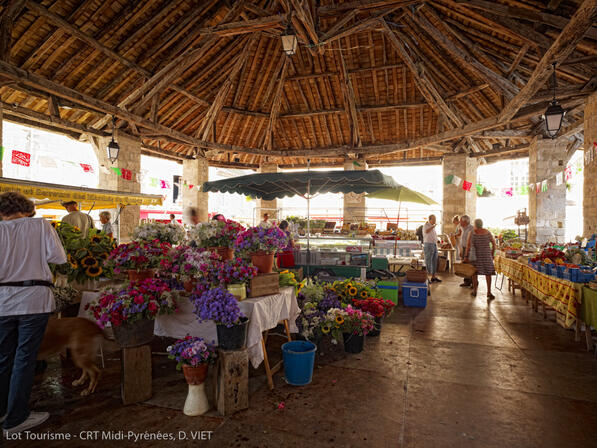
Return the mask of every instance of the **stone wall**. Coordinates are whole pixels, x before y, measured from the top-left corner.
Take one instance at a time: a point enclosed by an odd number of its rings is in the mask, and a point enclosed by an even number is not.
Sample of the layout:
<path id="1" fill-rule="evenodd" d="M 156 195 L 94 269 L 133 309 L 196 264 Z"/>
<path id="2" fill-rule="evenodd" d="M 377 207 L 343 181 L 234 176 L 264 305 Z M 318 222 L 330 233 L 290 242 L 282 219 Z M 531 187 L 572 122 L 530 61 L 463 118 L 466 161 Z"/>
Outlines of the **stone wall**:
<path id="1" fill-rule="evenodd" d="M 346 193 L 348 194 L 344 194 L 343 203 L 343 220 L 344 224 L 359 223 L 366 221 L 366 199 L 365 194 Z M 344 171 L 363 171 L 367 170 L 367 164 L 365 160 L 360 159 L 358 160 L 346 160 L 344 164 Z"/>
<path id="2" fill-rule="evenodd" d="M 208 181 L 209 173 L 209 168 L 207 160 L 202 157 L 197 157 L 197 159 L 183 160 L 183 178 L 188 184 L 197 185 L 199 188 L 203 183 Z M 206 222 L 208 219 L 208 193 L 200 192 L 198 188 L 189 189 L 187 188 L 182 188 L 183 211 L 190 207 L 195 207 L 198 209 L 200 222 Z"/>
<path id="3" fill-rule="evenodd" d="M 458 176 L 460 178 L 473 184 L 471 191 L 466 191 L 461 187 L 453 184 L 447 185 L 443 181 L 443 194 L 442 217 L 438 217 L 438 222 L 442 223 L 442 232 L 448 234 L 454 232 L 454 227 L 452 220 L 455 215 L 461 216 L 466 213 L 471 219 L 471 223 L 476 217 L 476 204 L 477 194 L 476 190 L 478 159 L 469 157 L 465 154 L 444 155 L 442 166 L 443 170 L 443 178 L 450 175 Z"/>
<path id="4" fill-rule="evenodd" d="M 529 232 L 529 241 L 541 244 L 551 241 L 565 243 L 566 197 L 566 186 L 564 181 L 560 186 L 556 185 L 555 175 L 565 169 L 567 139 L 543 139 L 537 136 L 532 140 L 529 152 L 529 183 L 536 183 L 548 178 L 548 191 L 539 193 L 530 190 L 529 201 L 529 215 L 530 219 Z"/>
<path id="5" fill-rule="evenodd" d="M 278 200 L 276 199 L 269 201 L 258 199 L 256 207 L 256 216 L 257 224 L 262 221 L 263 215 L 266 213 L 268 213 L 270 217 L 270 221 L 274 221 L 279 222 L 280 220 L 278 214 Z M 260 167 L 260 173 L 275 173 L 279 172 L 277 163 L 263 162 Z"/>
<path id="6" fill-rule="evenodd" d="M 597 179 L 597 159 L 590 164 L 584 166 L 583 212 L 583 230 L 584 236 L 590 236 L 597 232 L 597 182 L 594 180 Z M 597 142 L 597 91 L 587 98 L 584 114 L 584 145 L 585 151 L 591 150 L 595 142 Z"/>
<path id="7" fill-rule="evenodd" d="M 0 148 L 3 146 L 3 116 L 2 107 L 0 104 Z M 0 149 L 0 177 L 4 176 L 3 175 L 2 165 L 3 155 L 3 151 Z"/>
<path id="8" fill-rule="evenodd" d="M 108 168 L 113 167 L 130 170 L 133 174 L 132 180 L 128 180 L 116 175 L 110 169 L 110 172 L 100 169 L 99 182 L 99 188 L 130 193 L 141 193 L 141 187 L 135 175 L 140 173 L 140 166 L 141 144 L 139 140 L 130 137 L 117 131 L 116 136 L 116 140 L 120 146 L 120 150 L 118 160 L 113 164 L 108 160 L 106 148 L 111 138 L 102 138 L 94 139 L 93 146 L 97 156 L 100 165 Z M 135 227 L 139 224 L 140 216 L 140 206 L 127 206 L 120 212 L 119 223 L 119 236 L 121 242 L 125 242 L 130 241 L 130 235 Z"/>

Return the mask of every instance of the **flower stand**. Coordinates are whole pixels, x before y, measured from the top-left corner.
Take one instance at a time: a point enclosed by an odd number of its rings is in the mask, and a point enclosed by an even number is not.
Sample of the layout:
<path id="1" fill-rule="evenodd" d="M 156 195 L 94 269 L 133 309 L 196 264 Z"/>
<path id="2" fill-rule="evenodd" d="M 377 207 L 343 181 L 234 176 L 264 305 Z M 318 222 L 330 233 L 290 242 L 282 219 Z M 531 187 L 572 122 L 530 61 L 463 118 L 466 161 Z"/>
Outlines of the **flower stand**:
<path id="1" fill-rule="evenodd" d="M 224 416 L 231 415 L 241 410 L 249 409 L 249 363 L 248 350 L 246 349 L 232 351 L 218 350 L 218 359 L 216 362 L 216 373 L 214 381 L 214 391 L 215 403 L 219 414 Z"/>
<path id="2" fill-rule="evenodd" d="M 143 345 L 138 347 L 126 348 L 122 348 L 121 357 L 121 397 L 123 405 L 131 404 L 145 401 L 151 398 L 152 394 L 152 372 L 151 349 L 150 345 Z"/>
<path id="3" fill-rule="evenodd" d="M 195 367 L 184 365 L 183 370 L 184 375 L 189 387 L 183 410 L 183 413 L 188 416 L 197 416 L 202 415 L 207 412 L 210 408 L 205 389 L 205 380 L 207 376 L 208 366 L 206 363 Z"/>

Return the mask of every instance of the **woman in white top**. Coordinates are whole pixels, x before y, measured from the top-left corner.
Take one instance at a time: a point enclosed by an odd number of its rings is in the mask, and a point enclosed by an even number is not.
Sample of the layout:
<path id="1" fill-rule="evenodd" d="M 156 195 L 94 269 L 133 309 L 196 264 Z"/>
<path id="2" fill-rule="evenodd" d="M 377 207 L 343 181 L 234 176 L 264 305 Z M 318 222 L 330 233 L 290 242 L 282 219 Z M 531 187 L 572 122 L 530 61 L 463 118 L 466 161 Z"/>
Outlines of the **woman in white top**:
<path id="1" fill-rule="evenodd" d="M 436 229 L 436 219 L 435 215 L 430 215 L 427 222 L 423 225 L 424 252 L 426 268 L 431 277 L 431 282 L 441 282 L 441 280 L 436 276 L 438 259 L 437 239 L 438 240 Z"/>
<path id="2" fill-rule="evenodd" d="M 0 420 L 3 424 L 3 429 L 11 433 L 24 431 L 43 423 L 50 415 L 46 412 L 30 412 L 28 405 L 33 382 L 37 353 L 41 343 L 50 314 L 55 308 L 52 292 L 52 276 L 48 263 L 64 264 L 67 258 L 57 233 L 47 221 L 41 218 L 32 218 L 35 212 L 33 203 L 21 194 L 9 192 L 0 195 L 0 252 L 2 259 L 0 266 Z"/>

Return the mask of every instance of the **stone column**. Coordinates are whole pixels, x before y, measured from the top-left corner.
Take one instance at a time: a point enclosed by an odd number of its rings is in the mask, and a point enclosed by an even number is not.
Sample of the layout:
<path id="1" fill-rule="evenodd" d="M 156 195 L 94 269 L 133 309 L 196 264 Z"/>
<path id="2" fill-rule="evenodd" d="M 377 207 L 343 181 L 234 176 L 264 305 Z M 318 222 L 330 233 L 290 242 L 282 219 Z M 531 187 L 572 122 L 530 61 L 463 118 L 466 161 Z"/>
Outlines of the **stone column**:
<path id="1" fill-rule="evenodd" d="M 276 199 L 269 201 L 258 199 L 256 209 L 256 224 L 262 221 L 264 213 L 268 213 L 270 217 L 270 221 L 275 221 L 279 223 L 280 219 L 278 215 L 278 200 Z M 278 173 L 278 165 L 275 163 L 267 162 L 263 162 L 260 166 L 259 173 Z"/>
<path id="2" fill-rule="evenodd" d="M 584 224 L 583 229 L 583 234 L 588 237 L 597 232 L 597 184 L 595 180 L 597 175 L 597 159 L 588 165 L 584 164 L 583 210 L 583 218 Z M 597 142 L 597 92 L 595 92 L 587 98 L 584 114 L 584 147 L 585 151 L 593 150 L 595 142 Z"/>
<path id="3" fill-rule="evenodd" d="M 197 185 L 199 188 L 203 183 L 208 181 L 209 173 L 209 166 L 207 160 L 203 157 L 197 157 L 197 158 L 183 161 L 183 178 L 188 184 Z M 198 188 L 189 189 L 181 187 L 182 192 L 183 210 L 189 207 L 195 207 L 198 209 L 200 222 L 204 222 L 208 221 L 208 193 L 200 192 Z"/>
<path id="4" fill-rule="evenodd" d="M 566 202 L 566 186 L 564 181 L 560 186 L 556 185 L 555 175 L 565 169 L 567 140 L 563 138 L 557 139 L 544 139 L 535 136 L 531 142 L 529 153 L 529 183 L 536 183 L 547 179 L 548 191 L 538 193 L 531 191 L 529 197 L 529 215 L 530 219 L 529 232 L 529 241 L 540 244 L 550 241 L 563 243 L 565 238 Z"/>
<path id="5" fill-rule="evenodd" d="M 470 157 L 466 154 L 454 154 L 452 155 L 445 155 L 443 159 L 443 178 L 452 175 L 457 176 L 464 181 L 472 182 L 471 192 L 464 190 L 460 184 L 459 186 L 452 184 L 447 185 L 443 181 L 443 196 L 442 217 L 437 217 L 439 222 L 441 221 L 443 233 L 448 234 L 454 231 L 454 227 L 452 220 L 455 215 L 461 216 L 465 214 L 471 218 L 471 224 L 476 217 L 476 203 L 477 195 L 476 188 L 478 160 Z"/>
<path id="6" fill-rule="evenodd" d="M 364 194 L 346 193 L 348 194 L 344 194 L 343 203 L 343 224 L 361 223 L 366 220 L 366 199 Z M 366 171 L 368 168 L 367 162 L 361 158 L 356 160 L 345 160 L 344 165 L 344 171 Z"/>
<path id="7" fill-rule="evenodd" d="M 140 173 L 140 166 L 141 144 L 140 140 L 131 137 L 117 131 L 116 136 L 116 140 L 120 147 L 119 156 L 117 161 L 112 163 L 108 160 L 106 148 L 110 138 L 101 138 L 93 139 L 93 145 L 100 165 L 110 169 L 109 173 L 100 168 L 99 184 L 99 188 L 131 193 L 141 193 L 141 186 L 137 179 L 136 174 Z M 138 226 L 140 218 L 140 206 L 125 206 L 121 212 L 119 218 L 119 237 L 121 242 L 125 242 L 130 241 L 130 235 L 135 227 Z M 110 168 L 116 167 L 122 170 L 126 169 L 132 171 L 132 176 L 131 180 L 127 180 L 121 176 L 116 175 Z"/>

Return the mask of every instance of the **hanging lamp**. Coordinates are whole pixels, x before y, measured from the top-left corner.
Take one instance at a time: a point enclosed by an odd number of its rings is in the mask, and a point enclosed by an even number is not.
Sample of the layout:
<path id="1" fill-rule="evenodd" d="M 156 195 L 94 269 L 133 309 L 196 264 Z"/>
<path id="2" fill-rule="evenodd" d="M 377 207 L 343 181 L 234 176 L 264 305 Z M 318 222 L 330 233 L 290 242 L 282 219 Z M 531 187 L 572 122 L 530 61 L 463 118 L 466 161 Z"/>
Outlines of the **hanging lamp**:
<path id="1" fill-rule="evenodd" d="M 561 127 L 565 112 L 556 99 L 556 64 L 554 61 L 553 66 L 552 80 L 553 90 L 553 99 L 547 108 L 544 114 L 544 118 L 547 134 L 553 139 L 555 139 Z"/>
<path id="2" fill-rule="evenodd" d="M 118 159 L 120 148 L 118 144 L 114 139 L 115 133 L 116 118 L 113 115 L 112 120 L 113 125 L 112 134 L 112 138 L 107 147 L 107 156 L 111 163 L 114 163 Z"/>

